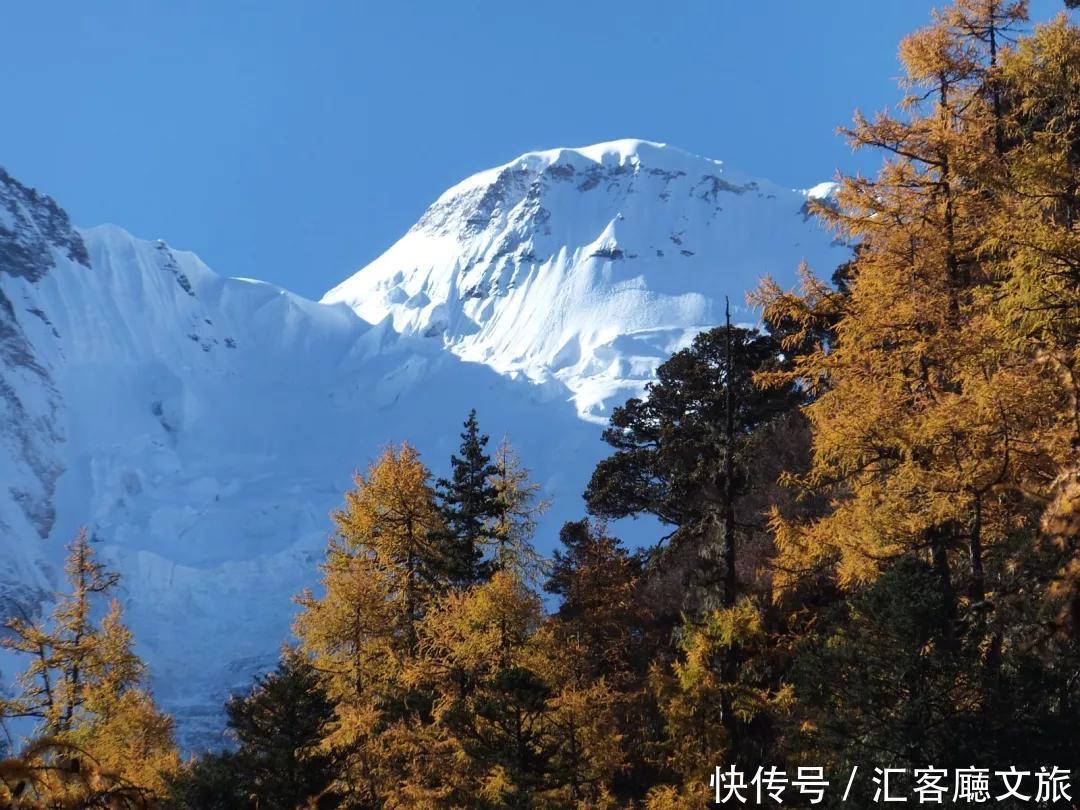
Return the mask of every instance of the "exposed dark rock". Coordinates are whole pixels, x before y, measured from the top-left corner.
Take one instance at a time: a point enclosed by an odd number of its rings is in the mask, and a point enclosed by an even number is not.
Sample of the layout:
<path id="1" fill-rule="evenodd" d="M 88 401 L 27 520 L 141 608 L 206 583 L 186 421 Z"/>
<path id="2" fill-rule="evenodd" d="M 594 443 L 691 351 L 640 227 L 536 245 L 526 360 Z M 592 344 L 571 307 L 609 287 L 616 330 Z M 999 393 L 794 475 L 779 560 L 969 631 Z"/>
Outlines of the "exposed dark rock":
<path id="1" fill-rule="evenodd" d="M 188 277 L 181 271 L 171 250 L 165 242 L 159 240 L 155 246 L 160 258 L 162 268 L 173 275 L 176 280 L 178 285 L 191 297 L 196 297 L 194 290 Z"/>
<path id="2" fill-rule="evenodd" d="M 732 193 L 741 195 L 749 191 L 755 191 L 758 187 L 757 183 L 753 182 L 742 185 L 733 184 L 719 177 L 712 175 L 705 175 L 692 189 L 691 194 L 710 202 L 715 202 L 720 193 Z"/>
<path id="3" fill-rule="evenodd" d="M 10 487 L 9 491 L 41 538 L 47 537 L 56 519 L 52 500 L 57 480 L 64 468 L 49 452 L 53 444 L 63 440 L 57 422 L 60 398 L 48 371 L 37 359 L 15 315 L 14 306 L 0 289 L 0 438 L 16 449 L 16 457 L 25 464 L 36 484 L 33 490 L 22 487 Z M 30 413 L 15 384 L 16 380 L 23 380 L 24 384 L 43 393 L 44 411 Z"/>
<path id="4" fill-rule="evenodd" d="M 71 260 L 89 267 L 89 258 L 83 240 L 71 225 L 68 215 L 49 197 L 21 184 L 0 167 L 0 273 L 36 281 L 43 277 L 55 266 L 53 250 L 60 250 Z"/>
<path id="5" fill-rule="evenodd" d="M 611 260 L 616 260 L 624 258 L 624 251 L 616 247 L 602 247 L 591 254 L 592 257 L 603 258 Z"/>
<path id="6" fill-rule="evenodd" d="M 573 166 L 566 164 L 550 164 L 546 170 L 547 174 L 559 181 L 566 181 L 572 178 L 576 175 L 576 171 Z"/>

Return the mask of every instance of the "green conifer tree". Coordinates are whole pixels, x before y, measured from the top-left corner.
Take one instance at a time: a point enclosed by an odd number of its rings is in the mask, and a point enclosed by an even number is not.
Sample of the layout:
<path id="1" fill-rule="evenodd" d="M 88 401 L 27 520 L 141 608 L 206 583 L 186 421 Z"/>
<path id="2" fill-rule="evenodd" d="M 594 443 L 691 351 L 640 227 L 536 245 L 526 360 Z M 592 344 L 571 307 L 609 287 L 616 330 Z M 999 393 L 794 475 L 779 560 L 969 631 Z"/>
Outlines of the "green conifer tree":
<path id="1" fill-rule="evenodd" d="M 480 432 L 474 408 L 464 424 L 459 453 L 451 456 L 451 475 L 436 482 L 440 508 L 447 529 L 445 555 L 448 579 L 455 584 L 465 588 L 490 576 L 492 566 L 483 564 L 484 549 L 491 547 L 495 539 L 492 529 L 493 522 L 499 513 L 498 493 L 492 481 L 499 471 L 485 450 L 490 437 Z"/>
<path id="2" fill-rule="evenodd" d="M 779 368 L 783 359 L 777 341 L 756 331 L 727 326 L 698 334 L 690 348 L 678 352 L 658 368 L 656 381 L 649 384 L 645 399 L 632 398 L 614 410 L 604 438 L 616 451 L 597 465 L 586 491 L 586 501 L 592 513 L 611 519 L 649 513 L 675 528 L 669 540 L 675 552 L 691 549 L 694 562 L 687 567 L 690 587 L 687 607 L 692 613 L 735 602 L 734 530 L 753 521 L 736 513 L 736 503 L 745 486 L 747 466 L 753 463 L 748 441 L 754 432 L 800 404 L 803 395 L 793 384 L 765 391 L 754 383 L 755 373 Z"/>
<path id="3" fill-rule="evenodd" d="M 225 706 L 228 734 L 238 743 L 235 750 L 206 756 L 182 770 L 172 782 L 172 806 L 178 810 L 210 810 L 218 808 L 255 807 L 265 810 L 292 810 L 321 801 L 329 805 L 337 800 L 328 790 L 333 779 L 332 757 L 321 744 L 334 715 L 333 705 L 323 689 L 318 673 L 307 659 L 293 649 L 285 649 L 276 670 L 258 678 L 249 693 L 232 697 Z"/>

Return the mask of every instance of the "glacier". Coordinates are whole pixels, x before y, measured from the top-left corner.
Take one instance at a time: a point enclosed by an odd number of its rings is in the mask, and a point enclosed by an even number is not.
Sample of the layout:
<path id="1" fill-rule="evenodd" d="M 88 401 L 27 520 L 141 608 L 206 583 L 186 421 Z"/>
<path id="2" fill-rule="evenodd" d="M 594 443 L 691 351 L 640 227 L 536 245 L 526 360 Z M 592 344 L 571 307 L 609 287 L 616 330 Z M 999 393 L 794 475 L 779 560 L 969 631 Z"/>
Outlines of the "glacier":
<path id="1" fill-rule="evenodd" d="M 807 215 L 806 200 L 831 195 L 831 183 L 796 191 L 743 175 L 722 163 L 647 141 L 623 140 L 581 148 L 534 152 L 468 178 L 444 193 L 392 247 L 314 303 L 266 282 L 217 275 L 195 255 L 110 225 L 79 230 L 56 202 L 0 171 L 0 612 L 42 612 L 60 587 L 64 545 L 85 525 L 106 563 L 123 575 L 120 597 L 160 703 L 176 716 L 180 740 L 189 751 L 220 744 L 223 699 L 271 666 L 289 634 L 293 594 L 315 583 L 333 511 L 351 480 L 388 442 L 411 441 L 436 473 L 443 473 L 467 410 L 476 406 L 483 431 L 512 441 L 552 506 L 539 527 L 537 543 L 549 551 L 562 521 L 582 516 L 581 492 L 596 461 L 606 453 L 599 434 L 611 408 L 642 390 L 662 360 L 720 319 L 728 296 L 742 322 L 754 322 L 743 296 L 766 272 L 789 283 L 800 260 L 829 271 L 849 254 Z M 0 656 L 0 682 L 10 683 L 18 662 Z M 632 540 L 649 540 L 647 526 L 619 527 Z"/>

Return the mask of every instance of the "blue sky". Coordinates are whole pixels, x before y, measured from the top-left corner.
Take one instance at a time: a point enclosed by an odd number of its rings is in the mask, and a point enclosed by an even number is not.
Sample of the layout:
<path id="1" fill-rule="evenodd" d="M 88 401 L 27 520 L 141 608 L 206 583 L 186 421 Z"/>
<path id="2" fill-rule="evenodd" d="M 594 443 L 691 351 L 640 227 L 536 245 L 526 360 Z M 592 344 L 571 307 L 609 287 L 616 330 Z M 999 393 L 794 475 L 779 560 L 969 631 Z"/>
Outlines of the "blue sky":
<path id="1" fill-rule="evenodd" d="M 114 221 L 136 234 L 195 251 L 221 274 L 264 278 L 314 298 L 387 248 L 443 189 L 476 171 L 510 160 L 524 151 L 631 137 L 667 142 L 789 186 L 806 187 L 837 171 L 872 170 L 874 159 L 855 157 L 834 131 L 857 107 L 874 111 L 896 100 L 897 39 L 926 21 L 932 4 L 918 0 L 652 0 L 428 0 L 319 0 L 96 0 L 89 2 L 37 0 L 0 3 L 0 96 L 4 110 L 0 136 L 0 161 L 14 176 L 56 197 L 80 226 Z M 1033 18 L 1046 19 L 1063 8 L 1060 0 L 1033 0 Z"/>

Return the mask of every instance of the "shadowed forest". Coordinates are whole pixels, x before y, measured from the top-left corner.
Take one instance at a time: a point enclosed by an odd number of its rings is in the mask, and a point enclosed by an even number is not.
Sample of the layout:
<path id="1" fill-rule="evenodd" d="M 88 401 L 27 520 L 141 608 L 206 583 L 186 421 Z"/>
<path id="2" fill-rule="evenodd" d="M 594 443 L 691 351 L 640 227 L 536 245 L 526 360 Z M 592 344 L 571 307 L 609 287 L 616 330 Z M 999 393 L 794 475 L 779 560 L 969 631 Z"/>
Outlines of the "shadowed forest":
<path id="1" fill-rule="evenodd" d="M 666 360 L 646 394 L 615 409 L 603 437 L 610 448 L 584 492 L 588 513 L 564 526 L 551 559 L 536 552 L 541 492 L 510 444 L 491 445 L 475 410 L 464 423 L 459 450 L 439 477 L 408 443 L 384 448 L 335 511 L 318 589 L 298 595 L 294 634 L 275 669 L 225 705 L 231 748 L 184 759 L 174 746 L 171 719 L 157 708 L 113 592 L 118 578 L 96 561 L 85 535 L 71 543 L 66 591 L 45 619 L 14 619 L 0 643 L 26 663 L 12 698 L 0 699 L 6 737 L 0 744 L 0 805 L 15 808 L 643 808 L 667 810 L 713 806 L 715 770 L 770 768 L 830 780 L 819 801 L 788 783 L 783 804 L 840 807 L 846 776 L 860 766 L 847 806 L 875 805 L 874 767 L 901 769 L 894 791 L 909 796 L 915 769 L 1013 768 L 1030 773 L 1020 797 L 993 801 L 999 807 L 1077 805 L 1038 792 L 1037 771 L 1080 764 L 1080 58 L 1080 30 L 1065 17 L 1032 28 L 1023 0 L 958 0 L 899 44 L 905 74 L 896 111 L 856 117 L 842 133 L 854 147 L 882 153 L 877 177 L 845 177 L 834 197 L 811 203 L 812 213 L 853 249 L 850 261 L 838 268 L 801 268 L 799 288 L 786 291 L 766 277 L 751 297 L 763 315 L 760 330 L 721 324 Z M 625 548 L 608 522 L 643 514 L 656 517 L 668 532 L 647 549 Z M 10 730 L 19 722 L 36 729 L 27 743 Z"/>

